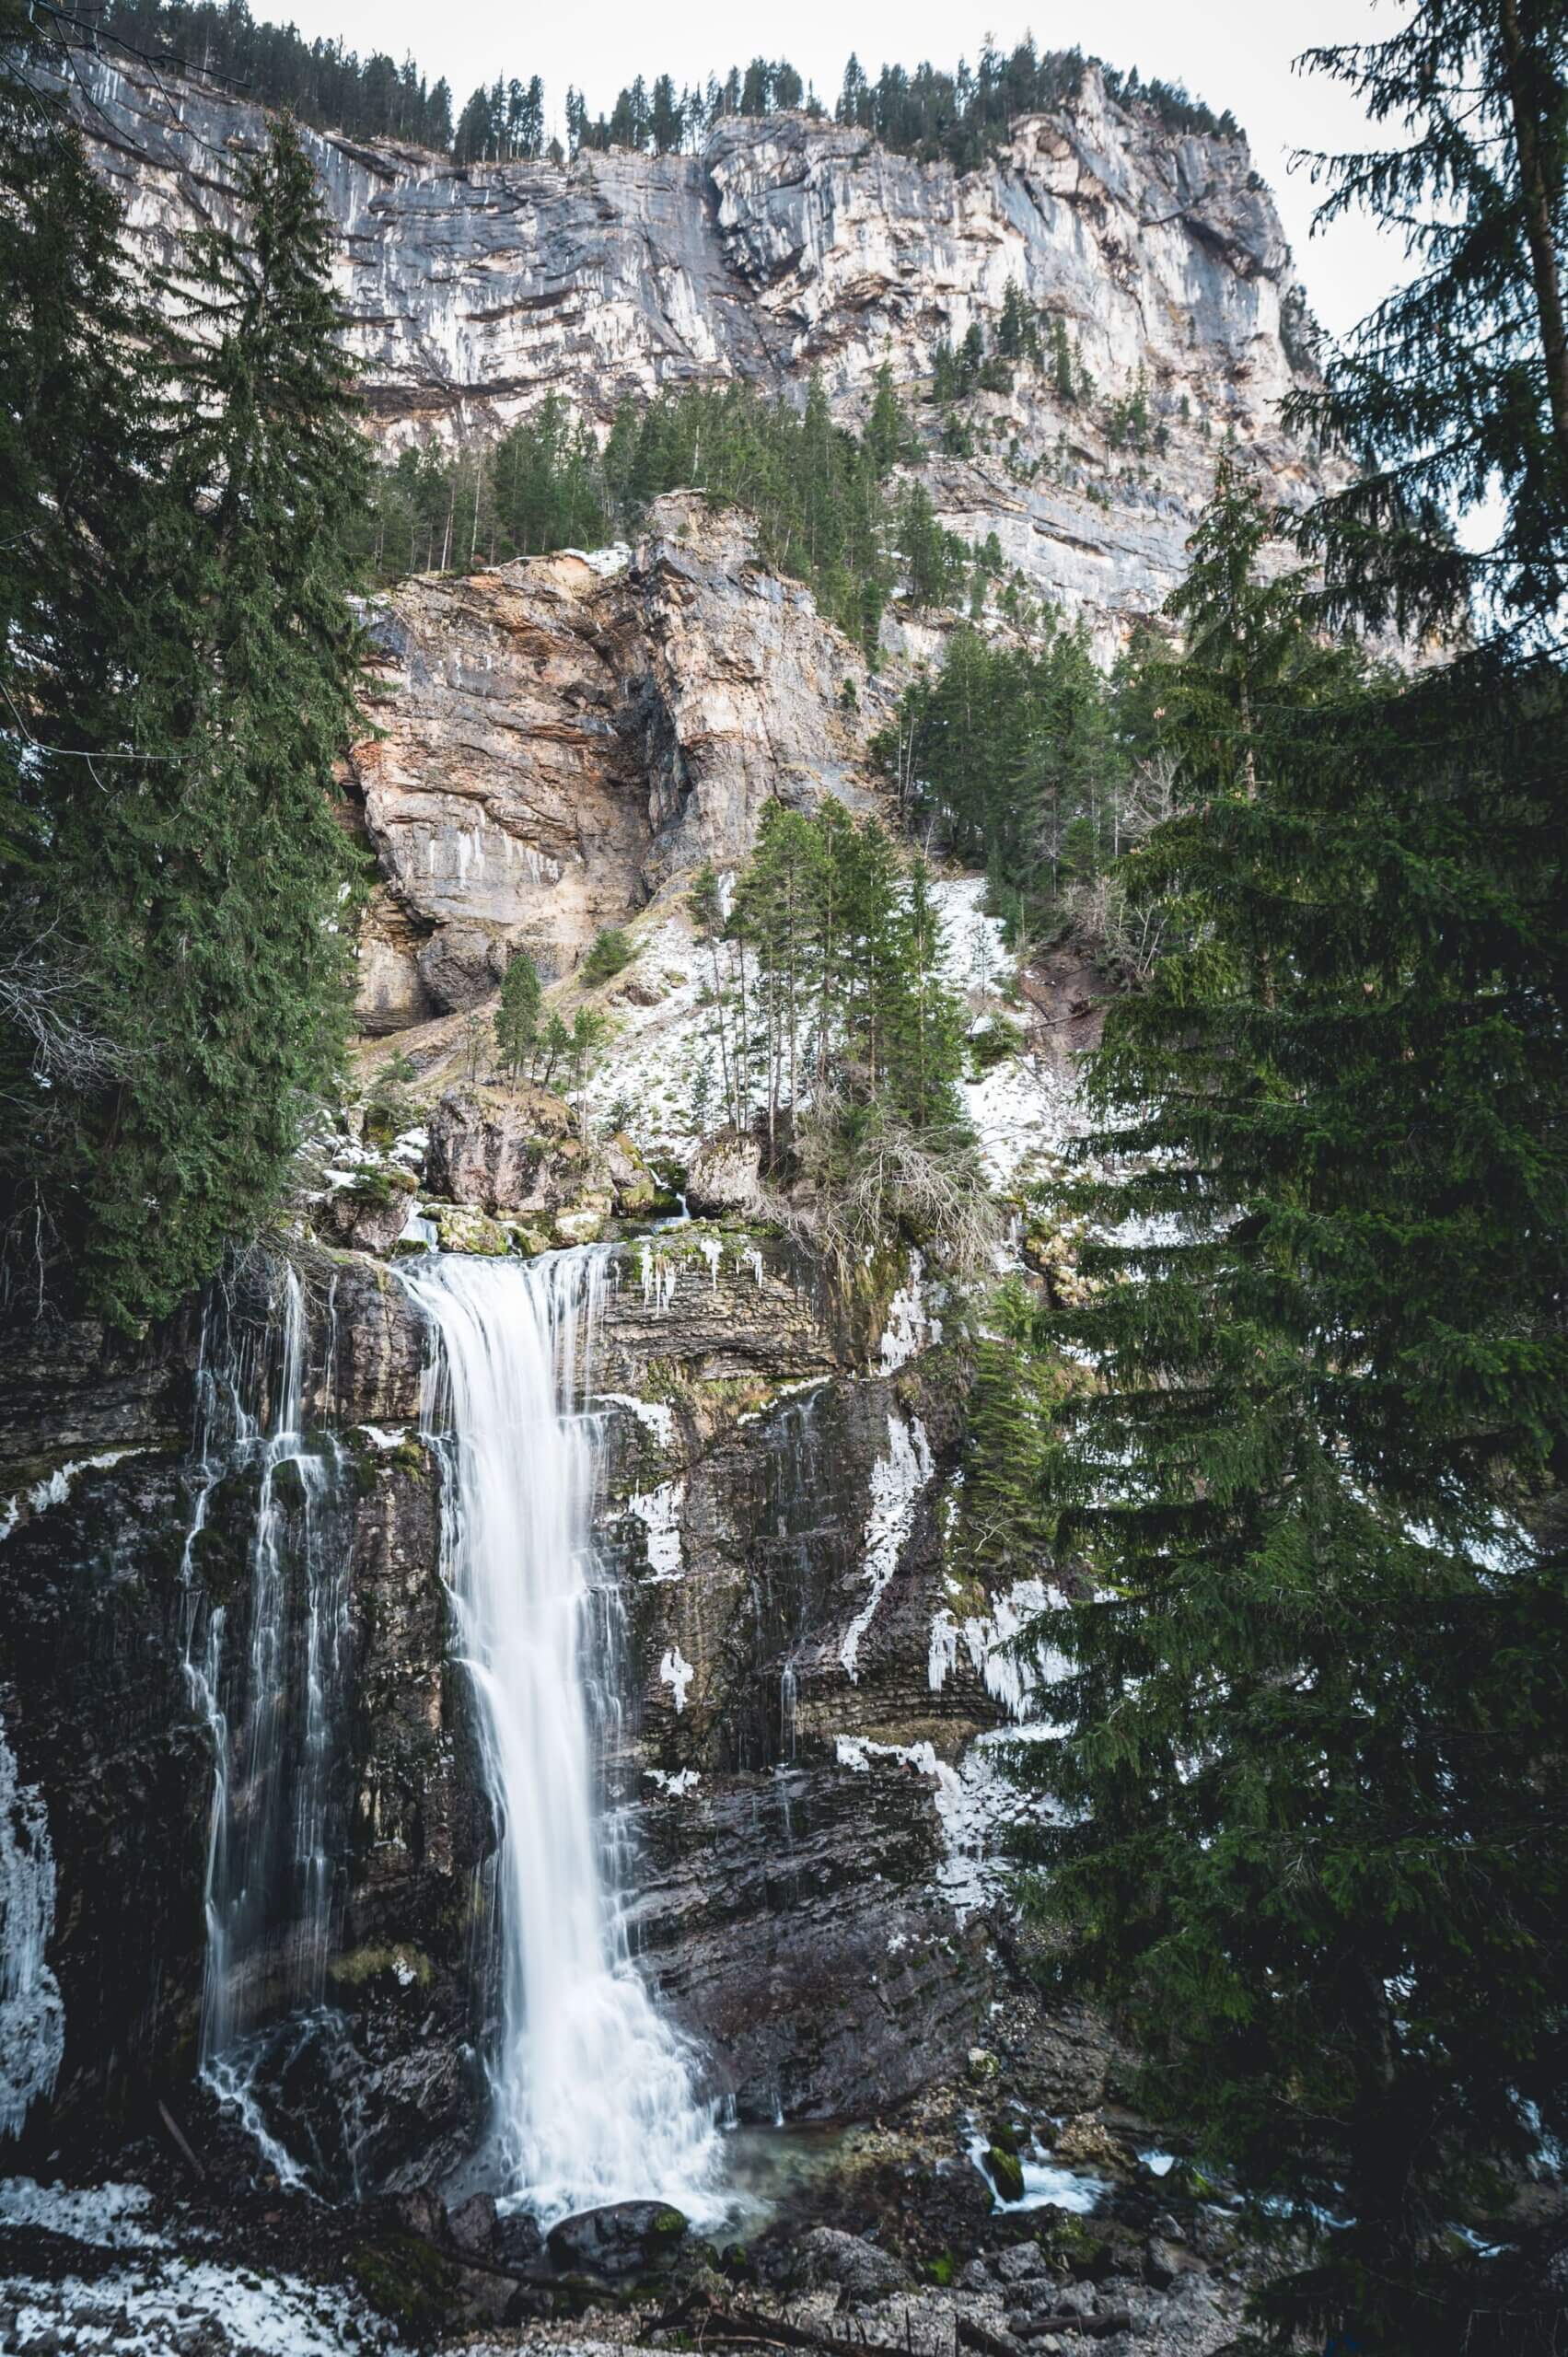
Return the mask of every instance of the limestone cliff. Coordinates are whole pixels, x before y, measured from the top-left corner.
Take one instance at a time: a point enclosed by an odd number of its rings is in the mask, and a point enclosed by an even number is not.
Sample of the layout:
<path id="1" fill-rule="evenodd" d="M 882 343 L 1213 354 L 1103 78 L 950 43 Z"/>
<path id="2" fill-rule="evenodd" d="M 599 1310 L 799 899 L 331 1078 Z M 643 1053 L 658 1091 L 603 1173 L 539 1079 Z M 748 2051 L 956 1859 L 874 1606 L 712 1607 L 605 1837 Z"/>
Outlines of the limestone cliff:
<path id="1" fill-rule="evenodd" d="M 1008 280 L 1070 335 L 1098 399 L 1063 404 L 1050 372 L 1020 371 L 1015 391 L 980 396 L 975 458 L 937 463 L 932 480 L 941 512 L 968 535 L 996 531 L 1008 561 L 1112 644 L 1132 615 L 1154 608 L 1181 570 L 1184 540 L 1221 443 L 1232 439 L 1294 501 L 1319 479 L 1314 458 L 1282 436 L 1277 404 L 1309 360 L 1310 326 L 1272 203 L 1242 139 L 1175 134 L 1140 104 L 1119 105 L 1091 66 L 1073 103 L 1016 122 L 1005 151 L 971 174 L 886 153 L 867 134 L 795 116 L 724 121 L 698 156 L 584 155 L 573 162 L 459 168 L 419 151 L 306 133 L 338 231 L 337 274 L 352 346 L 363 361 L 377 431 L 390 440 L 469 435 L 510 422 L 553 390 L 603 422 L 619 398 L 702 377 L 797 390 L 815 369 L 841 417 L 857 418 L 883 362 L 908 387 L 928 377 L 937 343 L 995 328 Z M 263 130 L 259 109 L 227 93 L 88 56 L 82 59 L 84 132 L 126 202 L 132 237 L 150 258 L 165 259 L 180 226 L 228 209 L 238 168 Z M 1109 445 L 1104 404 L 1143 385 L 1161 447 L 1156 464 Z"/>
<path id="2" fill-rule="evenodd" d="M 374 623 L 380 665 L 373 710 L 380 732 L 355 749 L 350 772 L 383 881 L 361 940 L 362 1016 L 366 1028 L 382 1033 L 476 1003 L 496 989 L 511 946 L 527 946 L 548 978 L 566 973 L 596 930 L 647 901 L 666 881 L 709 860 L 731 869 L 744 860 L 769 795 L 808 804 L 826 792 L 865 808 L 877 790 L 864 744 L 882 701 L 857 650 L 818 615 L 808 591 L 761 566 L 745 517 L 679 493 L 656 502 L 636 551 L 547 557 L 463 578 L 424 576 L 401 585 Z M 856 691 L 854 721 L 839 705 L 846 681 Z"/>

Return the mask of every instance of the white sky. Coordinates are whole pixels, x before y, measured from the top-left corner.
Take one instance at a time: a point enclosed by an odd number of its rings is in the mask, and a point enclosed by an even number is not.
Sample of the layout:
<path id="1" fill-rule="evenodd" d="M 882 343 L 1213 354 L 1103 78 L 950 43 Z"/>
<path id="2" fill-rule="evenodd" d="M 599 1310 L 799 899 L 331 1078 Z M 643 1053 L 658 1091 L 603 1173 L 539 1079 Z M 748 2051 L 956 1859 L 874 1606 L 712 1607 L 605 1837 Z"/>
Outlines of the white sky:
<path id="1" fill-rule="evenodd" d="M 1257 167 L 1272 187 L 1315 313 L 1332 334 L 1344 334 L 1401 273 L 1400 244 L 1358 220 L 1308 243 L 1315 200 L 1305 173 L 1287 174 L 1287 157 L 1296 145 L 1337 150 L 1365 144 L 1367 127 L 1352 98 L 1322 77 L 1293 74 L 1292 58 L 1308 44 L 1384 37 L 1405 13 L 1399 0 L 1055 0 L 1018 6 L 1007 0 L 798 0 L 789 7 L 722 6 L 710 0 L 661 8 L 627 0 L 549 9 L 533 20 L 499 0 L 451 0 L 433 10 L 426 0 L 250 0 L 257 17 L 292 20 L 308 38 L 341 36 L 352 49 L 412 54 L 431 81 L 445 74 L 454 90 L 454 113 L 475 86 L 500 75 L 543 77 L 552 123 L 558 128 L 568 83 L 585 90 L 592 114 L 608 111 L 622 84 L 668 71 L 679 87 L 760 54 L 786 56 L 830 107 L 851 50 L 872 76 L 883 63 L 953 67 L 961 53 L 973 62 L 988 30 L 1004 51 L 1031 29 L 1041 49 L 1078 46 L 1117 66 L 1183 83 L 1219 112 L 1228 106 L 1249 134 Z"/>

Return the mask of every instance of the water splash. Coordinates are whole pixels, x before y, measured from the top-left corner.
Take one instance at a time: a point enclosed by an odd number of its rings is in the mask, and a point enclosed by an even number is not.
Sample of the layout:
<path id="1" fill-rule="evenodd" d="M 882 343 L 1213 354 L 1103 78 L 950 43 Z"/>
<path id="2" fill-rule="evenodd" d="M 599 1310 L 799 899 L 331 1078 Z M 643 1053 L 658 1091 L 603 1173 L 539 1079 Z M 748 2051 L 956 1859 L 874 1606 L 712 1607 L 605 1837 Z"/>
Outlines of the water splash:
<path id="1" fill-rule="evenodd" d="M 630 1956 L 615 1895 L 616 1825 L 597 1805 L 594 1736 L 615 1729 L 620 1708 L 614 1660 L 618 1598 L 597 1575 L 590 1534 L 599 1420 L 575 1412 L 591 1385 L 609 1251 L 588 1246 L 516 1264 L 445 1256 L 400 1271 L 435 1329 L 424 1411 L 443 1458 L 443 1565 L 476 1699 L 486 1775 L 502 1835 L 496 1867 L 501 2022 L 490 2061 L 504 2190 L 546 2219 L 621 2199 L 656 2195 L 699 2215 L 712 2207 L 719 2144 L 713 2107 L 697 2099 L 693 2052 L 661 2014 Z"/>

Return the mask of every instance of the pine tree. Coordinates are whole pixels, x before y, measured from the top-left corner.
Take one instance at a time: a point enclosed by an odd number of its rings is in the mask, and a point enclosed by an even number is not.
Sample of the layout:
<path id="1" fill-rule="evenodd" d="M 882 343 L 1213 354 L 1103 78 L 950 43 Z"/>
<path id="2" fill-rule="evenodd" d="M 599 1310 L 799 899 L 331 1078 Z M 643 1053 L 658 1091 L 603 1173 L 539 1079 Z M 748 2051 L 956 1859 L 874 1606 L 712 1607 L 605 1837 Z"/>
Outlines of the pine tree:
<path id="1" fill-rule="evenodd" d="M 896 1109 L 915 1132 L 953 1129 L 959 1121 L 955 1086 L 964 1067 L 966 1027 L 963 1007 L 947 981 L 941 923 L 926 860 L 916 854 L 903 880 L 890 933 L 890 965 L 883 1025 L 889 1095 Z"/>
<path id="2" fill-rule="evenodd" d="M 124 1070 L 133 1037 L 112 1020 L 100 986 L 101 940 L 90 901 L 99 848 L 85 839 L 82 872 L 70 869 L 65 841 L 120 800 L 145 766 L 131 733 L 125 642 L 134 626 L 152 457 L 147 434 L 150 389 L 137 332 L 134 296 L 118 251 L 120 213 L 45 75 L 42 37 L 14 0 L 0 0 L 0 1098 L 7 1111 L 0 1156 L 0 1306 L 43 1306 L 81 1225 L 80 1107 Z"/>
<path id="3" fill-rule="evenodd" d="M 1562 1557 L 1535 1529 L 1542 1483 L 1568 1449 L 1568 1354 L 1556 1309 L 1568 1274 L 1562 981 L 1568 939 L 1558 749 L 1567 701 L 1560 676 L 1468 659 L 1408 684 L 1334 677 L 1315 702 L 1298 584 L 1265 591 L 1255 576 L 1256 518 L 1223 481 L 1182 604 L 1193 644 L 1194 688 L 1174 704 L 1171 740 L 1203 789 L 1126 863 L 1171 911 L 1174 949 L 1110 1015 L 1088 1085 L 1102 1122 L 1082 1155 L 1104 1167 L 1069 1202 L 1088 1225 L 1088 1299 L 1048 1321 L 1047 1337 L 1098 1367 L 1099 1386 L 1063 1401 L 1046 1475 L 1058 1557 L 1083 1562 L 1089 1590 L 1040 1628 L 1074 1666 L 1052 1703 L 1071 1731 L 1038 1756 L 1056 1814 L 1035 1836 L 1051 1875 L 1038 1902 L 1074 1933 L 1074 1971 L 1118 2001 L 1144 2060 L 1144 2098 L 1311 2237 L 1312 2264 L 1279 2277 L 1260 2305 L 1280 2333 L 1326 2328 L 1370 2348 L 1458 2350 L 1514 2297 L 1515 2256 L 1490 2269 L 1448 2235 L 1565 2118 L 1561 2060 L 1568 2019 L 1568 1863 L 1556 1753 L 1568 1701 L 1568 1602 Z"/>
<path id="4" fill-rule="evenodd" d="M 1320 221 L 1361 207 L 1399 222 L 1418 265 L 1412 276 L 1371 313 L 1346 351 L 1330 358 L 1322 388 L 1302 389 L 1286 406 L 1289 422 L 1349 448 L 1363 462 L 1354 483 L 1311 511 L 1303 538 L 1326 568 L 1331 613 L 1411 631 L 1465 619 L 1474 599 L 1507 628 L 1560 639 L 1568 580 L 1568 319 L 1562 279 L 1568 239 L 1568 27 L 1555 0 L 1427 0 L 1387 41 L 1309 51 L 1304 63 L 1351 87 L 1375 123 L 1393 122 L 1403 135 L 1386 149 L 1313 160 L 1314 174 L 1330 185 Z M 1488 549 L 1461 546 L 1451 528 L 1455 507 L 1475 507 L 1500 496 L 1503 526 Z"/>
<path id="5" fill-rule="evenodd" d="M 278 122 L 244 187 L 245 236 L 203 230 L 163 280 L 157 477 L 131 659 L 137 748 L 157 757 L 61 830 L 61 874 L 91 877 L 91 907 L 104 949 L 103 994 L 110 1024 L 135 1042 L 124 1078 L 84 1127 L 89 1167 L 83 1277 L 94 1302 L 122 1325 L 162 1311 L 216 1265 L 226 1245 L 263 1221 L 283 1190 L 310 1099 L 332 1076 L 346 1019 L 352 854 L 331 810 L 334 764 L 358 723 L 359 636 L 344 547 L 364 493 L 366 462 L 332 299 L 329 232 L 308 159 L 292 126 Z"/>
<path id="6" fill-rule="evenodd" d="M 526 952 L 515 951 L 508 962 L 494 1022 L 497 1051 L 510 1072 L 514 1088 L 526 1067 L 530 1066 L 539 1043 L 542 993 L 538 969 Z"/>

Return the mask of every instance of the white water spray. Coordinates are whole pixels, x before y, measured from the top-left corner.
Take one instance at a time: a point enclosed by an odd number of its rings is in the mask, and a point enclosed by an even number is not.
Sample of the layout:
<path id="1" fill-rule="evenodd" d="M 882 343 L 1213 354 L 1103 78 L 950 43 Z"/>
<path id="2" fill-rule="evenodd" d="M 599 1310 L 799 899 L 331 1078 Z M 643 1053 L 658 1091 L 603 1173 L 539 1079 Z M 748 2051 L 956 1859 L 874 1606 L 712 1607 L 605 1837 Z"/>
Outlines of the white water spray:
<path id="1" fill-rule="evenodd" d="M 502 2020 L 492 2069 L 505 2189 L 546 2219 L 622 2199 L 658 2196 L 696 2213 L 712 2207 L 718 2142 L 713 2109 L 695 2097 L 691 2051 L 661 2015 L 627 1951 L 595 1796 L 593 1730 L 615 1715 L 613 1592 L 590 1582 L 596 1420 L 575 1411 L 588 1389 L 610 1252 L 591 1246 L 517 1263 L 442 1256 L 406 1266 L 402 1279 L 430 1318 L 436 1339 L 425 1381 L 424 1418 L 443 1454 L 443 1570 L 453 1597 L 463 1656 L 476 1692 L 487 1779 L 503 1834 L 496 1866 Z M 589 1608 L 602 1606 L 604 1629 L 596 1643 Z"/>

